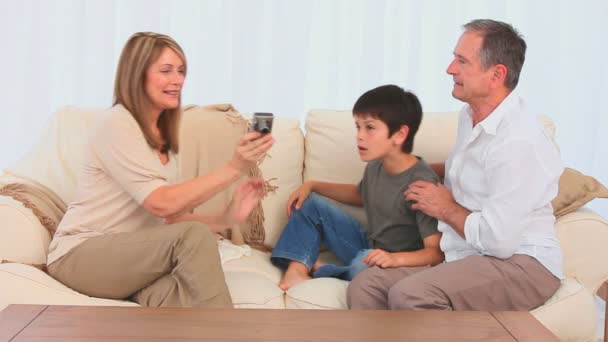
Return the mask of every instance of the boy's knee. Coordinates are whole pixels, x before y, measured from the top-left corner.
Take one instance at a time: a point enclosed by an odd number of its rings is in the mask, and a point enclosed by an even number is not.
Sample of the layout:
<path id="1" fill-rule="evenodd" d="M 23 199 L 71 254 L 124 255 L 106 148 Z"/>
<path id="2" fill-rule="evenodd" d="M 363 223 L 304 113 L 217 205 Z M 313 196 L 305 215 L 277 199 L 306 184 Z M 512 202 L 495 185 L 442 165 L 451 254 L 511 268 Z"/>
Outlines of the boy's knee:
<path id="1" fill-rule="evenodd" d="M 308 197 L 306 198 L 302 204 L 302 205 L 298 211 L 301 211 L 306 212 L 312 210 L 316 210 L 316 209 L 320 203 L 321 199 L 316 193 L 310 193 Z"/>

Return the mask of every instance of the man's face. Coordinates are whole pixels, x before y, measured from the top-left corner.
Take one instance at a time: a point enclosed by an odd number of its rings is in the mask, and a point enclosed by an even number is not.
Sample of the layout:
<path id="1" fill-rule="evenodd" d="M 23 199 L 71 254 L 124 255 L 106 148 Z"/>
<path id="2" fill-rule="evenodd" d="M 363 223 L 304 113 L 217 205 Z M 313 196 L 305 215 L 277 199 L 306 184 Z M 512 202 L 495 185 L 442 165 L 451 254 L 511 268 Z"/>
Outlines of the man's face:
<path id="1" fill-rule="evenodd" d="M 494 68 L 490 67 L 485 71 L 481 66 L 479 52 L 483 42 L 483 37 L 479 34 L 475 32 L 464 32 L 461 36 L 454 50 L 454 58 L 447 69 L 447 73 L 453 76 L 454 83 L 452 93 L 453 97 L 469 104 L 481 101 L 490 94 L 491 87 L 491 79 L 494 72 Z"/>

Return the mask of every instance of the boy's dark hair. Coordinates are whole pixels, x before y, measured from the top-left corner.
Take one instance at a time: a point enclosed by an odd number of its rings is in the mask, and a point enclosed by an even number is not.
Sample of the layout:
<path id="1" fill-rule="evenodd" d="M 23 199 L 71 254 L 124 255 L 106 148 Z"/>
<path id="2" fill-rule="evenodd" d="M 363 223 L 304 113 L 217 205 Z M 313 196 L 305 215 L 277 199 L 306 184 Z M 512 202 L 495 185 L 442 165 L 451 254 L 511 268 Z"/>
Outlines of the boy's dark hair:
<path id="1" fill-rule="evenodd" d="M 370 116 L 383 122 L 388 126 L 389 133 L 389 137 L 399 130 L 404 125 L 409 126 L 409 132 L 407 137 L 400 149 L 406 153 L 411 153 L 413 148 L 414 137 L 420 125 L 422 118 L 422 107 L 416 95 L 408 91 L 404 91 L 401 87 L 394 85 L 384 85 L 370 90 L 359 97 L 353 108 L 353 116 Z"/>

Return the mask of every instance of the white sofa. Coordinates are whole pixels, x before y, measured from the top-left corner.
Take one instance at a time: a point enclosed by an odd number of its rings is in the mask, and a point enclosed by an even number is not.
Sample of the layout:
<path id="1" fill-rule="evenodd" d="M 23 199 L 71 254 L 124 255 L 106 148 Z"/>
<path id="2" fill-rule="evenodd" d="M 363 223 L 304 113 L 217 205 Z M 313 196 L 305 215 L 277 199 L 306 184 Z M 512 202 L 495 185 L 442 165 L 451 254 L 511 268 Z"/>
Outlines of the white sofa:
<path id="1" fill-rule="evenodd" d="M 277 191 L 263 200 L 265 218 L 266 244 L 273 247 L 287 219 L 285 204 L 290 193 L 305 180 L 313 179 L 356 183 L 362 174 L 364 164 L 359 160 L 354 142 L 355 128 L 349 111 L 316 110 L 308 113 L 303 134 L 298 121 L 280 117 L 275 120 L 273 131 L 276 142 L 267 159 L 260 166 L 265 178 L 276 178 Z M 594 339 L 597 317 L 593 294 L 608 277 L 608 252 L 604 245 L 608 238 L 608 222 L 590 210 L 584 208 L 558 218 L 557 227 L 565 258 L 565 271 L 568 276 L 557 293 L 544 305 L 532 311 L 533 315 L 564 341 L 589 341 Z M 12 303 L 37 304 L 93 305 L 137 305 L 129 302 L 87 297 L 64 286 L 42 271 L 24 264 L 44 264 L 51 237 L 32 212 L 15 199 L 0 196 L 0 259 L 21 262 L 0 264 L 0 310 Z M 269 253 L 221 244 L 220 249 L 226 257 L 223 266 L 228 284 L 236 308 L 346 309 L 345 293 L 347 282 L 335 279 L 315 279 L 301 283 L 285 293 L 277 286 L 282 273 L 269 262 Z M 32 151 L 0 177 L 0 185 L 32 179 L 53 190 L 67 203 L 72 199 L 76 185 L 76 174 L 81 158 L 82 148 L 94 117 L 101 114 L 102 110 L 86 110 L 66 106 L 55 114 L 41 139 Z M 429 162 L 444 161 L 455 139 L 457 113 L 426 113 L 415 141 L 414 153 L 422 156 Z M 544 123 L 550 133 L 554 131 L 553 124 L 545 118 Z"/>

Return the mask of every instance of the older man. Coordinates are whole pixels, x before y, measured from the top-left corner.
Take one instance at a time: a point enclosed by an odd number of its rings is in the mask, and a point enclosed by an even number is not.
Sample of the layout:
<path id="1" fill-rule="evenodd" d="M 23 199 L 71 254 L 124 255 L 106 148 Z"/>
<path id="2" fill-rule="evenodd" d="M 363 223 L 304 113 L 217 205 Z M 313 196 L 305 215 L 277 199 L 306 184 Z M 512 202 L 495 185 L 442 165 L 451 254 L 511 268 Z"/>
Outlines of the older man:
<path id="1" fill-rule="evenodd" d="M 530 310 L 544 303 L 558 288 L 563 277 L 561 251 L 556 235 L 551 200 L 555 197 L 562 168 L 558 152 L 544 132 L 536 117 L 525 110 L 524 102 L 515 90 L 525 58 L 526 43 L 511 25 L 491 20 L 475 20 L 467 24 L 454 50 L 454 58 L 446 70 L 454 79 L 452 96 L 466 103 L 460 114 L 456 144 L 445 164 L 435 165 L 435 170 L 445 178 L 445 186 L 419 181 L 412 184 L 404 194 L 405 200 L 416 202 L 412 207 L 440 220 L 438 229 L 443 233 L 440 243 L 447 262 L 434 267 L 384 269 L 373 267 L 360 274 L 348 287 L 349 307 L 357 309 L 431 309 L 460 310 Z"/>

